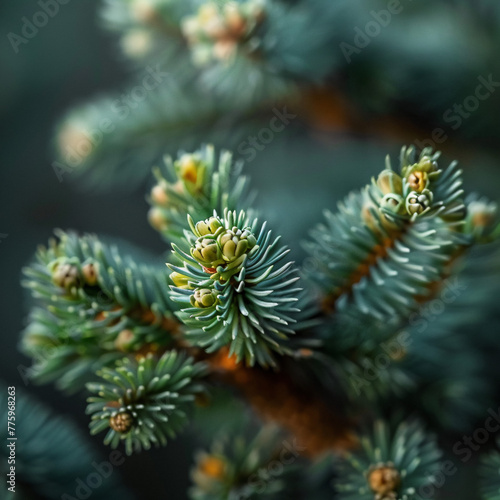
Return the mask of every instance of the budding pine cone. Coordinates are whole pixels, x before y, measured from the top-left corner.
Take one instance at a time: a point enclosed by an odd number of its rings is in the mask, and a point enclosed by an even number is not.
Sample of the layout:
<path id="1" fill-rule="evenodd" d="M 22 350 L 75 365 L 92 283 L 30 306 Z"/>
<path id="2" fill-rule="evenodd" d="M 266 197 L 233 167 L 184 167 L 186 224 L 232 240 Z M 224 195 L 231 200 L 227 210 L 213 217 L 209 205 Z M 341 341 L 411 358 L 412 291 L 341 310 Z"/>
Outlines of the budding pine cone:
<path id="1" fill-rule="evenodd" d="M 79 287 L 81 283 L 81 279 L 80 274 L 78 267 L 69 263 L 57 263 L 53 269 L 52 274 L 52 278 L 55 284 L 62 288 L 69 290 L 74 287 Z"/>
<path id="2" fill-rule="evenodd" d="M 187 334 L 191 343 L 212 353 L 224 347 L 229 347 L 229 356 L 235 356 L 236 363 L 244 359 L 250 366 L 256 362 L 263 366 L 274 365 L 273 352 L 288 352 L 287 337 L 295 333 L 296 315 L 301 312 L 297 305 L 299 288 L 295 288 L 298 278 L 292 262 L 278 264 L 288 253 L 288 248 L 278 246 L 279 238 L 272 239 L 272 234 L 265 223 L 259 224 L 257 219 L 250 220 L 244 211 L 237 212 L 226 209 L 222 219 L 215 212 L 213 217 L 195 224 L 190 216 L 188 220 L 194 237 L 186 233 L 186 241 L 191 247 L 189 254 L 173 243 L 173 252 L 183 265 L 168 264 L 173 282 L 171 299 L 182 306 L 177 315 L 189 328 Z"/>
<path id="3" fill-rule="evenodd" d="M 387 464 L 381 464 L 372 468 L 368 474 L 368 482 L 372 491 L 376 494 L 376 498 L 381 500 L 392 499 L 396 499 L 396 493 L 401 483 L 401 479 L 399 471 L 395 468 L 393 464 L 389 463 Z"/>
<path id="4" fill-rule="evenodd" d="M 97 283 L 97 271 L 96 267 L 93 263 L 89 263 L 82 267 L 82 273 L 86 284 L 90 286 L 95 286 Z"/>
<path id="5" fill-rule="evenodd" d="M 441 172 L 438 169 L 437 162 L 424 154 L 417 163 L 406 164 L 401 169 L 401 175 L 388 168 L 381 172 L 374 183 L 378 189 L 380 208 L 387 212 L 398 215 L 403 217 L 420 215 L 428 212 L 433 206 L 435 182 L 439 177 Z"/>
<path id="6" fill-rule="evenodd" d="M 415 191 L 409 193 L 406 199 L 406 209 L 409 214 L 420 213 L 429 208 L 432 204 L 433 196 L 432 192 L 426 189 L 419 193 Z"/>
<path id="7" fill-rule="evenodd" d="M 250 227 L 239 228 L 235 226 L 226 228 L 220 218 L 214 216 L 206 220 L 194 224 L 192 220 L 189 221 L 193 232 L 198 238 L 191 250 L 191 255 L 207 270 L 212 273 L 218 272 L 214 279 L 221 277 L 225 280 L 238 273 L 244 260 L 246 255 L 256 247 L 257 240 Z"/>
<path id="8" fill-rule="evenodd" d="M 128 432 L 132 427 L 133 423 L 133 416 L 126 412 L 122 412 L 110 417 L 109 421 L 110 427 L 115 431 L 124 434 Z"/>
<path id="9" fill-rule="evenodd" d="M 206 307 L 212 307 L 217 301 L 217 293 L 215 290 L 205 289 L 199 289 L 194 292 L 190 299 L 191 303 L 195 307 L 205 308 Z"/>

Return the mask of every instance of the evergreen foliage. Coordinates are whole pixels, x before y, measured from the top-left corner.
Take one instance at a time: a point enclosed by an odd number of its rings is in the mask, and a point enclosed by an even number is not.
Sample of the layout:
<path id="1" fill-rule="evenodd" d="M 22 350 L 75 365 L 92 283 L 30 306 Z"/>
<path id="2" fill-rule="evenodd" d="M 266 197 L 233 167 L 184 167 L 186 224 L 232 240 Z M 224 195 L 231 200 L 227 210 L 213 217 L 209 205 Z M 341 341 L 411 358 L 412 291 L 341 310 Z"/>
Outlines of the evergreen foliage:
<path id="1" fill-rule="evenodd" d="M 403 110 L 415 125 L 441 122 L 440 114 L 464 96 L 483 69 L 497 66 L 498 32 L 488 20 L 500 14 L 497 4 L 486 0 L 473 5 L 454 0 L 429 10 L 430 0 L 408 5 L 380 36 L 372 37 L 363 49 L 343 46 L 383 2 L 367 5 L 359 0 L 105 0 L 101 15 L 104 27 L 116 35 L 133 77 L 126 90 L 71 111 L 57 130 L 61 159 L 80 171 L 91 185 L 136 187 L 153 168 L 148 221 L 166 243 L 167 257 L 152 257 L 122 242 L 57 230 L 48 247 L 41 247 L 24 271 L 23 285 L 31 294 L 32 304 L 20 349 L 34 360 L 29 375 L 38 383 L 54 382 L 61 391 L 87 393 L 91 435 L 104 433 L 104 443 L 113 448 L 123 447 L 128 455 L 164 445 L 183 430 L 199 428 L 212 444 L 196 455 L 189 495 L 192 500 L 326 498 L 366 500 L 419 500 L 439 469 L 442 456 L 434 433 L 446 440 L 471 431 L 497 393 L 499 344 L 492 332 L 499 320 L 500 230 L 496 203 L 471 192 L 456 161 L 447 165 L 432 147 L 403 146 L 397 168 L 387 156 L 364 187 L 350 192 L 319 224 L 303 198 L 292 202 L 300 206 L 300 217 L 291 218 L 281 206 L 278 191 L 294 175 L 265 178 L 277 192 L 271 212 L 256 202 L 243 169 L 241 139 L 269 122 L 277 102 L 303 111 L 299 120 L 281 133 L 290 141 L 304 131 L 315 148 L 314 131 L 340 125 L 347 131 L 379 131 L 377 119 L 390 113 L 396 121 Z M 28 412 L 28 434 L 44 456 L 53 457 L 62 474 L 80 474 L 77 464 L 87 449 L 73 444 L 65 424 L 58 431 L 42 412 L 41 422 Z M 498 117 L 488 104 L 456 136 L 495 148 L 484 132 Z M 500 499 L 497 452 L 482 461 L 484 499 Z M 37 456 L 27 456 L 25 466 L 35 490 L 48 477 Z M 280 453 L 285 440 L 305 438 L 290 463 Z M 458 18 L 477 36 L 479 25 L 489 27 L 480 41 L 458 31 Z M 270 474 L 270 462 L 279 464 L 279 474 Z M 60 450 L 72 448 L 67 465 Z M 448 91 L 450 78 L 462 83 Z M 57 442 L 48 451 L 45 436 Z M 465 51 L 462 67 L 454 59 Z M 214 426 L 228 432 L 215 436 Z M 304 236 L 295 228 L 308 226 Z M 266 222 L 274 216 L 272 232 Z"/>
<path id="2" fill-rule="evenodd" d="M 279 238 L 273 239 L 265 224 L 259 225 L 257 219 L 251 221 L 243 211 L 238 213 L 226 210 L 222 219 L 215 212 L 211 218 L 195 223 L 189 217 L 189 222 L 195 238 L 191 238 L 190 256 L 174 246 L 175 255 L 185 263 L 182 268 L 170 264 L 170 268 L 175 274 L 170 276 L 174 283 L 172 299 L 181 304 L 180 319 L 190 327 L 197 327 L 187 334 L 193 344 L 206 348 L 209 353 L 230 345 L 229 356 L 235 354 L 237 362 L 244 359 L 251 365 L 256 361 L 262 365 L 273 364 L 271 350 L 280 353 L 286 351 L 286 336 L 294 334 L 294 313 L 300 312 L 295 303 L 299 300 L 295 295 L 301 289 L 294 286 L 299 278 L 291 263 L 281 262 L 288 251 L 279 245 Z"/>
<path id="3" fill-rule="evenodd" d="M 283 466 L 277 478 L 267 469 L 272 461 L 278 459 L 283 447 L 283 434 L 277 429 L 273 427 L 264 427 L 249 440 L 244 434 L 231 434 L 220 437 L 212 445 L 209 451 L 199 451 L 195 458 L 195 464 L 192 470 L 191 475 L 194 485 L 190 492 L 190 497 L 194 500 L 215 500 L 221 498 L 256 498 L 277 499 L 284 498 L 287 490 L 290 495 L 290 489 L 287 488 L 287 481 L 294 471 L 293 464 Z"/>
<path id="4" fill-rule="evenodd" d="M 362 449 L 356 453 L 348 455 L 339 467 L 339 479 L 336 487 L 342 499 L 370 500 L 374 498 L 387 500 L 391 499 L 408 500 L 424 497 L 422 487 L 428 484 L 429 479 L 437 470 L 440 453 L 434 440 L 424 432 L 417 422 L 411 421 L 402 423 L 393 430 L 385 423 L 377 421 L 374 426 L 373 432 L 361 438 Z"/>
<path id="5" fill-rule="evenodd" d="M 177 432 L 185 426 L 187 419 L 187 412 L 193 403 L 195 395 L 203 390 L 197 382 L 205 372 L 202 364 L 194 364 L 192 360 L 174 351 L 167 351 L 160 359 L 154 359 L 152 353 L 142 358 L 136 364 L 126 359 L 115 368 L 105 368 L 97 374 L 106 382 L 102 383 L 89 383 L 86 389 L 97 395 L 88 399 L 87 413 L 93 415 L 90 427 L 92 435 L 108 429 L 104 442 L 115 448 L 124 440 L 127 454 L 149 448 L 153 445 L 166 445 L 168 437 L 174 437 Z"/>
<path id="6" fill-rule="evenodd" d="M 361 42 L 355 43 L 356 36 L 373 18 L 373 13 L 387 9 L 386 2 L 379 0 L 369 5 L 359 0 L 305 0 L 291 1 L 269 0 L 129 0 L 106 0 L 101 11 L 103 26 L 117 36 L 119 49 L 131 67 L 131 81 L 121 90 L 83 105 L 69 113 L 58 129 L 58 146 L 63 171 L 74 170 L 86 173 L 84 181 L 100 188 L 145 179 L 151 165 L 167 152 L 173 156 L 179 149 L 193 150 L 200 142 L 211 142 L 235 149 L 246 136 L 259 130 L 258 124 L 270 120 L 269 108 L 275 103 L 286 102 L 301 110 L 311 93 L 321 89 L 334 96 L 340 91 L 344 99 L 354 104 L 347 106 L 349 117 L 342 125 L 361 130 L 367 121 L 375 123 L 385 110 L 408 109 L 410 118 L 420 123 L 433 122 L 447 130 L 450 123 L 467 140 L 483 141 L 488 147 L 496 146 L 488 132 L 495 123 L 494 105 L 484 106 L 467 120 L 455 113 L 447 113 L 478 85 L 478 75 L 485 79 L 498 73 L 497 48 L 499 33 L 492 20 L 498 18 L 498 5 L 489 0 L 472 4 L 456 0 L 437 5 L 429 0 L 416 5 L 402 3 L 383 30 L 383 36 L 364 36 Z M 421 37 L 422 29 L 437 36 Z M 374 126 L 374 133 L 383 133 L 383 127 Z M 457 82 L 450 90 L 447 80 Z"/>
<path id="7" fill-rule="evenodd" d="M 193 413 L 195 399 L 222 374 L 224 381 L 251 383 L 251 372 L 270 365 L 285 374 L 288 369 L 301 384 L 312 384 L 351 406 L 345 415 L 363 415 L 389 411 L 394 400 L 411 410 L 416 399 L 422 414 L 432 425 L 449 429 L 467 429 L 491 394 L 480 387 L 484 376 L 479 359 L 467 353 L 467 335 L 456 335 L 457 325 L 447 319 L 454 309 L 467 307 L 460 293 L 443 307 L 451 310 L 421 328 L 422 305 L 438 299 L 453 276 L 467 281 L 480 275 L 463 269 L 464 255 L 479 243 L 492 242 L 498 233 L 495 205 L 474 195 L 465 199 L 461 174 L 454 163 L 442 170 L 437 163 L 439 155 L 426 148 L 417 157 L 412 147 L 402 149 L 400 170 L 394 171 L 389 160 L 373 182 L 341 203 L 336 214 L 326 213 L 328 225 L 318 226 L 304 247 L 316 260 L 317 270 L 304 276 L 302 287 L 298 287 L 298 269 L 285 259 L 288 251 L 258 218 L 239 209 L 248 199 L 247 179 L 234 177 L 242 168 L 223 151 L 217 167 L 213 147 L 207 146 L 193 153 L 181 153 L 176 161 L 166 159 L 167 171 L 154 170 L 157 180 L 149 200 L 166 222 L 156 228 L 172 245 L 173 260 L 165 266 L 152 264 L 135 251 L 133 258 L 94 237 L 61 232 L 47 249 L 40 249 L 33 264 L 25 270 L 25 283 L 37 302 L 23 338 L 24 349 L 37 360 L 32 374 L 41 382 L 56 380 L 61 389 L 77 390 L 96 375 L 103 380 L 87 383 L 91 434 L 107 431 L 104 442 L 116 448 L 123 441 L 128 454 L 164 444 L 186 427 Z M 341 498 L 416 499 L 418 490 L 430 482 L 429 470 L 438 465 L 439 451 L 420 425 L 411 420 L 401 420 L 397 427 L 379 420 L 371 437 L 360 437 L 361 446 L 328 468 Z M 294 482 L 288 472 L 261 491 L 258 484 L 244 481 L 270 456 L 257 441 L 234 438 L 200 455 L 193 476 L 192 498 L 285 497 Z M 442 358 L 453 351 L 454 361 L 443 366 Z M 323 495 L 324 479 L 312 487 Z M 224 404 L 218 395 L 211 405 Z"/>
<path id="8" fill-rule="evenodd" d="M 26 277 L 22 284 L 30 290 L 36 302 L 29 319 L 29 323 L 23 334 L 22 349 L 36 360 L 31 374 L 40 382 L 56 381 L 59 388 L 70 391 L 78 390 L 90 379 L 98 368 L 111 365 L 126 353 L 133 353 L 147 345 L 155 349 L 166 346 L 172 342 L 172 335 L 178 327 L 173 318 L 166 281 L 160 273 L 164 266 L 153 265 L 140 253 L 135 252 L 135 256 L 122 255 L 115 244 L 108 245 L 91 235 L 80 237 L 75 234 L 56 231 L 57 239 L 50 240 L 48 248 L 42 247 L 38 250 L 34 262 L 23 271 Z"/>
<path id="9" fill-rule="evenodd" d="M 232 155 L 229 151 L 222 151 L 217 163 L 213 146 L 205 146 L 194 153 L 182 153 L 175 162 L 170 158 L 164 158 L 164 168 L 154 168 L 154 174 L 157 181 L 151 192 L 149 200 L 152 206 L 149 216 L 151 225 L 159 231 L 166 240 L 180 245 L 184 243 L 184 230 L 186 226 L 186 214 L 190 214 L 191 218 L 197 221 L 207 219 L 212 215 L 214 210 L 222 214 L 225 209 L 234 210 L 243 207 L 252 200 L 247 187 L 247 179 L 242 173 L 242 162 L 233 162 Z"/>

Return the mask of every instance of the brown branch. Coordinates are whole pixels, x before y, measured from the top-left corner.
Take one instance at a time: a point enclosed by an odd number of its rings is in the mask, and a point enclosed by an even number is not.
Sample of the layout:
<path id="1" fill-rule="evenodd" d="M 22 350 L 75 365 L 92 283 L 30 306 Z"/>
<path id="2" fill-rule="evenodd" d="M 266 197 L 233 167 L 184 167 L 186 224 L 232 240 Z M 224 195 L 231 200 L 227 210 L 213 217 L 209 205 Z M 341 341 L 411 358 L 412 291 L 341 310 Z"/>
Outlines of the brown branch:
<path id="1" fill-rule="evenodd" d="M 354 422 L 346 417 L 341 410 L 330 406 L 319 395 L 300 387 L 286 371 L 266 370 L 260 367 L 248 367 L 241 363 L 236 363 L 235 358 L 229 357 L 227 348 L 223 348 L 213 354 L 208 354 L 198 348 L 190 346 L 183 338 L 181 326 L 177 321 L 167 318 L 160 318 L 151 311 L 139 308 L 129 311 L 128 315 L 146 324 L 158 324 L 174 337 L 175 347 L 186 352 L 196 360 L 206 362 L 211 369 L 211 376 L 213 380 L 236 389 L 243 398 L 263 420 L 272 421 L 290 433 L 304 449 L 303 455 L 311 458 L 319 456 L 328 451 L 344 451 L 353 447 L 358 443 L 353 431 Z M 161 346 L 155 343 L 149 343 L 129 354 L 139 359 L 150 353 L 160 356 L 173 345 Z"/>
<path id="2" fill-rule="evenodd" d="M 319 456 L 328 451 L 343 451 L 353 448 L 357 443 L 353 430 L 354 422 L 343 415 L 342 411 L 333 409 L 317 395 L 298 386 L 290 376 L 284 371 L 265 370 L 260 367 L 248 367 L 241 363 L 237 363 L 233 357 L 228 357 L 228 348 L 223 348 L 213 354 L 207 354 L 198 348 L 190 347 L 179 335 L 177 339 L 177 347 L 192 356 L 195 360 L 207 362 L 211 370 L 211 378 L 215 381 L 235 389 L 262 419 L 275 423 L 290 433 L 304 449 L 303 455 L 311 458 Z M 157 344 L 147 344 L 133 354 L 139 359 L 150 353 L 160 356 L 167 348 L 160 349 Z"/>
<path id="3" fill-rule="evenodd" d="M 391 115 L 385 116 L 378 116 L 361 111 L 346 94 L 337 88 L 325 86 L 326 87 L 308 87 L 303 90 L 299 104 L 300 114 L 305 117 L 311 128 L 327 134 L 334 132 L 345 132 L 359 135 L 372 136 L 404 143 L 412 143 L 418 138 L 430 137 L 430 132 L 416 126 L 407 119 Z"/>
<path id="4" fill-rule="evenodd" d="M 266 370 L 259 367 L 249 368 L 229 357 L 227 349 L 221 349 L 207 360 L 218 380 L 237 389 L 260 417 L 278 424 L 296 438 L 299 444 L 305 448 L 304 455 L 310 457 L 316 457 L 328 451 L 343 451 L 354 447 L 357 441 L 353 431 L 354 423 L 343 415 L 341 411 L 330 408 L 325 402 L 316 395 L 298 386 L 286 372 Z"/>

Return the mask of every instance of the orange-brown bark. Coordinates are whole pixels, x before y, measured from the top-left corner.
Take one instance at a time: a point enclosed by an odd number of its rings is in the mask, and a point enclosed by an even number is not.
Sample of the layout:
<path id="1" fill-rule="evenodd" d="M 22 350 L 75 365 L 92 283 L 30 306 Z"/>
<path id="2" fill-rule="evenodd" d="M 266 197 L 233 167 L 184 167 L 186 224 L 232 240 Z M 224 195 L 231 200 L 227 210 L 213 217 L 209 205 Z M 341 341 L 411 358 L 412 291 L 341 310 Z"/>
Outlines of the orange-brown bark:
<path id="1" fill-rule="evenodd" d="M 249 368 L 240 363 L 236 364 L 233 359 L 227 356 L 227 350 L 221 350 L 208 360 L 219 380 L 237 389 L 256 412 L 265 420 L 273 421 L 282 427 L 295 437 L 300 445 L 305 448 L 303 455 L 310 457 L 316 457 L 328 451 L 350 449 L 356 445 L 356 439 L 352 431 L 354 423 L 344 416 L 341 410 L 336 411 L 329 407 L 322 399 L 298 386 L 286 373 L 262 369 L 257 367 Z"/>

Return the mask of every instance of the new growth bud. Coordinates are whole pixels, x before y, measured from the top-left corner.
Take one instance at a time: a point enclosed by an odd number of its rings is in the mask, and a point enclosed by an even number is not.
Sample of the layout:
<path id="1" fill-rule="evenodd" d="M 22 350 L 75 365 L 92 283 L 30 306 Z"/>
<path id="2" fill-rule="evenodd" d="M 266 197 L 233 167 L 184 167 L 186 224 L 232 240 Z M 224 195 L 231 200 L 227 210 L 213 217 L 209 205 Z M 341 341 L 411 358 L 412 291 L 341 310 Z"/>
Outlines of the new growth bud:
<path id="1" fill-rule="evenodd" d="M 95 286 L 97 283 L 97 277 L 98 279 L 96 266 L 92 263 L 87 263 L 89 264 L 84 265 L 82 269 L 82 272 L 85 283 L 90 286 Z"/>
<path id="2" fill-rule="evenodd" d="M 393 213 L 400 213 L 404 212 L 404 200 L 402 196 L 397 194 L 390 193 L 385 195 L 381 201 L 381 208 L 388 210 Z"/>
<path id="3" fill-rule="evenodd" d="M 402 194 L 402 180 L 400 176 L 391 170 L 386 169 L 379 174 L 377 181 L 379 187 L 384 195 L 391 194 Z"/>
<path id="4" fill-rule="evenodd" d="M 214 215 L 208 219 L 196 223 L 188 216 L 188 220 L 192 231 L 198 238 L 191 250 L 191 255 L 203 266 L 204 271 L 212 275 L 213 279 L 228 279 L 240 270 L 245 258 L 256 246 L 257 240 L 250 227 L 240 228 L 234 225 L 227 227 L 230 223 Z"/>
<path id="5" fill-rule="evenodd" d="M 408 176 L 408 183 L 411 189 L 415 191 L 420 192 L 424 190 L 428 186 L 429 178 L 427 173 L 423 171 L 415 171 Z"/>
<path id="6" fill-rule="evenodd" d="M 79 270 L 77 266 L 66 262 L 57 262 L 52 269 L 52 278 L 54 283 L 60 287 L 69 290 L 72 288 L 80 286 L 82 281 Z"/>
<path id="7" fill-rule="evenodd" d="M 196 242 L 194 248 L 191 249 L 191 255 L 203 266 L 207 268 L 216 268 L 219 264 L 223 264 L 225 262 L 222 258 L 222 252 L 216 240 L 211 238 L 200 237 Z"/>
<path id="8" fill-rule="evenodd" d="M 215 234 L 220 227 L 222 227 L 222 222 L 216 217 L 211 217 L 203 221 L 199 221 L 195 226 L 196 231 L 198 236 L 202 236 L 211 235 Z"/>
<path id="9" fill-rule="evenodd" d="M 189 288 L 189 277 L 188 277 L 175 271 L 170 274 L 170 277 L 175 286 L 179 288 Z"/>
<path id="10" fill-rule="evenodd" d="M 211 307 L 216 304 L 217 300 L 217 292 L 214 290 L 208 289 L 204 288 L 206 289 L 201 289 L 195 290 L 194 294 L 190 297 L 191 304 L 195 307 L 202 308 Z"/>
<path id="11" fill-rule="evenodd" d="M 115 431 L 122 434 L 129 432 L 132 427 L 133 423 L 133 418 L 131 414 L 127 412 L 123 412 L 109 418 L 109 423 L 110 427 Z"/>
<path id="12" fill-rule="evenodd" d="M 222 257 L 227 262 L 231 262 L 240 257 L 256 245 L 256 237 L 250 232 L 250 228 L 245 228 L 242 230 L 234 226 L 232 229 L 227 229 L 226 232 L 219 237 L 219 243 L 222 250 Z"/>
<path id="13" fill-rule="evenodd" d="M 199 155 L 195 154 L 183 154 L 174 164 L 175 169 L 178 177 L 188 191 L 193 194 L 200 191 L 203 185 L 206 169 L 206 165 Z"/>
<path id="14" fill-rule="evenodd" d="M 372 491 L 377 494 L 376 498 L 385 499 L 397 499 L 396 494 L 401 483 L 401 479 L 399 471 L 394 466 L 391 462 L 387 464 L 381 464 L 371 468 L 368 474 L 368 482 Z"/>
<path id="15" fill-rule="evenodd" d="M 433 198 L 432 192 L 426 189 L 423 192 L 419 193 L 415 191 L 409 193 L 406 199 L 406 209 L 408 213 L 412 215 L 416 213 L 421 214 L 431 206 Z"/>

